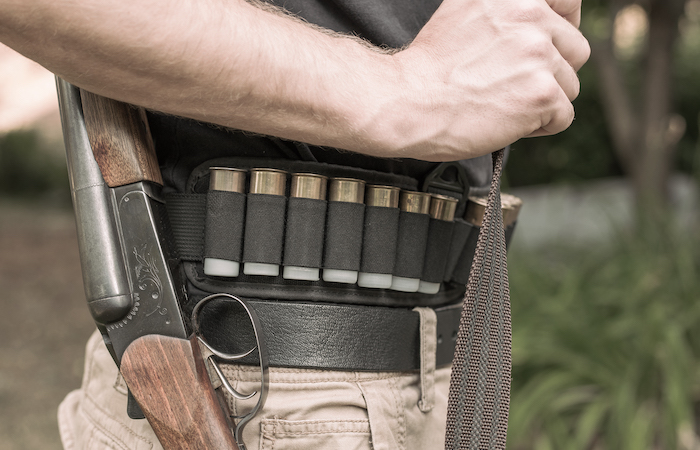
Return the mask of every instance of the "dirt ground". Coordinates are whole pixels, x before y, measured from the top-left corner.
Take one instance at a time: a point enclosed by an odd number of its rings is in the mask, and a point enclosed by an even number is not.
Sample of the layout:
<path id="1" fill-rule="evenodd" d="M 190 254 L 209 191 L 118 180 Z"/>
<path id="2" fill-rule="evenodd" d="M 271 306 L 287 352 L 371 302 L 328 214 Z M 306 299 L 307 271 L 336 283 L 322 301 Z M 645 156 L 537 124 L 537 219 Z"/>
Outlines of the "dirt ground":
<path id="1" fill-rule="evenodd" d="M 0 450 L 61 449 L 56 418 L 57 406 L 66 394 L 80 385 L 84 346 L 94 327 L 90 316 L 85 306 L 73 216 L 71 210 L 58 210 L 45 207 L 27 207 L 0 201 Z"/>

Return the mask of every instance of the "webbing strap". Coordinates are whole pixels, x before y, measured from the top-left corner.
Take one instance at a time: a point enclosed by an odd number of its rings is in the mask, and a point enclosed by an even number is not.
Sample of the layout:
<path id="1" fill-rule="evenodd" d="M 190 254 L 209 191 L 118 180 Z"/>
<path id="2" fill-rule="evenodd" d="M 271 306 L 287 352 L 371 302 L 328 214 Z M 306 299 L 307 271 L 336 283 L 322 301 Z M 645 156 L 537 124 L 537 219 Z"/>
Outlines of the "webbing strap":
<path id="1" fill-rule="evenodd" d="M 502 149 L 493 154 L 494 172 L 487 207 L 479 237 L 464 300 L 456 346 L 449 391 L 445 448 L 449 450 L 463 449 L 476 450 L 502 450 L 506 448 L 506 442 L 511 376 L 511 322 L 505 239 L 501 209 L 500 184 L 504 153 Z"/>
<path id="2" fill-rule="evenodd" d="M 179 258 L 189 261 L 201 261 L 204 250 L 204 236 L 206 209 L 206 195 L 173 193 L 166 196 L 166 206 L 170 221 L 172 231 L 176 241 Z"/>

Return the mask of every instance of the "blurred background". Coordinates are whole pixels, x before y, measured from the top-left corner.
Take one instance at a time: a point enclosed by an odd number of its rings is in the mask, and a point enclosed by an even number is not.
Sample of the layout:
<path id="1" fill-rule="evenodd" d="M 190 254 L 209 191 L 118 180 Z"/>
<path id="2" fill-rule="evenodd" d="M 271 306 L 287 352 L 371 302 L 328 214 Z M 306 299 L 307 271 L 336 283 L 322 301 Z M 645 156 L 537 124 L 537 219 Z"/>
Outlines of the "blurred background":
<path id="1" fill-rule="evenodd" d="M 700 450 L 700 244 L 699 225 L 700 137 L 700 0 L 585 0 L 582 29 L 594 50 L 590 61 L 580 72 L 582 91 L 575 103 L 577 117 L 570 130 L 553 137 L 523 140 L 513 146 L 503 188 L 525 200 L 509 260 L 513 317 L 513 382 L 509 439 L 509 449 L 665 449 Z M 0 449 L 60 449 L 55 411 L 64 394 L 80 386 L 84 344 L 93 328 L 84 300 L 52 74 L 6 48 L 0 47 L 0 326 Z"/>
<path id="2" fill-rule="evenodd" d="M 57 405 L 68 392 L 80 386 L 84 345 L 94 327 L 85 305 L 75 232 L 53 75 L 46 70 L 5 47 L 0 45 L 0 450 L 61 449 L 56 418 Z"/>

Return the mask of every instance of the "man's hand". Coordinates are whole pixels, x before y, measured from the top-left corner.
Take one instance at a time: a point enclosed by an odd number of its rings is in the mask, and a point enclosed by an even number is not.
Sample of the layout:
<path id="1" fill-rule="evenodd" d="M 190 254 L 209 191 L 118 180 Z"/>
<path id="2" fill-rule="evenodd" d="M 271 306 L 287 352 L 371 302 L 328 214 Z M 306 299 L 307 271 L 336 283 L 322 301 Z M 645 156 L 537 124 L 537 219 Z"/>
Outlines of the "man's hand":
<path id="1" fill-rule="evenodd" d="M 400 143 L 397 151 L 403 156 L 431 160 L 452 160 L 475 156 L 495 150 L 524 137 L 554 134 L 567 128 L 575 118 L 571 101 L 578 96 L 580 87 L 576 72 L 589 57 L 590 49 L 586 40 L 576 27 L 580 20 L 580 0 L 446 0 L 408 48 L 394 56 L 400 71 L 399 93 L 393 104 L 389 103 L 381 116 L 402 120 L 385 122 L 375 117 L 371 121 L 379 127 L 393 126 L 387 133 Z M 392 117 L 392 111 L 402 111 L 402 115 Z"/>

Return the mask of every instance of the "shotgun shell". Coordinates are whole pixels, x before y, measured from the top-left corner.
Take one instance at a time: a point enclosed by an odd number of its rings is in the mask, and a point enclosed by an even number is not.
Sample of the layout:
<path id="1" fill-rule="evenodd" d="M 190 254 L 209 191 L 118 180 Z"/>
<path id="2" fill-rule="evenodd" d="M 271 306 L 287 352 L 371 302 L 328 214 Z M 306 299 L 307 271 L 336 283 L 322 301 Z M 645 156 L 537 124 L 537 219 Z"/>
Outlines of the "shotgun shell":
<path id="1" fill-rule="evenodd" d="M 502 193 L 501 196 L 503 216 L 504 228 L 511 226 L 517 221 L 522 204 L 523 203 L 521 199 L 513 195 Z"/>
<path id="2" fill-rule="evenodd" d="M 365 195 L 365 182 L 361 180 L 349 178 L 332 178 L 330 184 L 329 196 L 328 200 L 334 202 L 363 203 Z"/>
<path id="3" fill-rule="evenodd" d="M 212 190 L 245 193 L 245 189 L 246 171 L 240 169 L 224 167 L 210 167 L 210 184 L 209 189 Z"/>
<path id="4" fill-rule="evenodd" d="M 367 206 L 383 207 L 390 208 L 399 208 L 400 190 L 398 187 L 388 186 L 383 186 L 369 185 L 366 190 L 366 202 Z"/>
<path id="5" fill-rule="evenodd" d="M 284 197 L 286 189 L 286 181 L 287 173 L 281 170 L 264 168 L 250 169 L 250 193 L 257 194 L 279 195 Z"/>
<path id="6" fill-rule="evenodd" d="M 430 214 L 431 197 L 430 193 L 409 191 L 401 191 L 400 198 L 399 207 L 401 211 L 422 214 Z"/>
<path id="7" fill-rule="evenodd" d="M 367 207 L 374 207 L 396 209 L 398 214 L 400 191 L 399 187 L 387 186 L 371 185 L 366 188 L 365 200 Z M 358 285 L 362 287 L 373 288 L 390 288 L 392 283 L 392 269 L 386 273 L 381 273 L 360 271 L 358 275 Z M 363 258 L 365 258 L 365 250 L 373 243 L 372 233 L 378 231 L 380 224 L 375 224 L 365 221 L 365 238 L 363 244 Z M 392 248 L 386 248 L 386 253 L 383 257 L 391 260 L 391 264 L 393 267 L 396 249 L 394 244 Z M 396 222 L 392 224 L 381 224 L 381 226 L 392 227 L 397 231 L 398 221 L 398 215 L 395 216 Z M 393 238 L 397 238 L 396 233 Z"/>
<path id="8" fill-rule="evenodd" d="M 400 211 L 407 213 L 428 215 L 430 211 L 431 197 L 430 193 L 409 191 L 401 191 L 399 205 Z M 420 286 L 420 278 L 414 278 L 404 277 L 393 275 L 392 280 L 391 289 L 403 292 L 417 292 Z M 397 249 L 397 265 L 398 267 L 400 258 L 405 258 L 404 254 L 411 254 L 411 249 L 402 249 L 400 243 Z M 415 232 L 415 230 L 403 230 L 399 227 L 399 234 Z M 425 245 L 422 249 L 413 251 L 423 253 L 424 259 Z M 427 233 L 426 229 L 422 232 Z M 401 242 L 401 237 L 398 241 Z M 427 242 L 423 241 L 424 245 Z M 427 228 L 427 221 L 425 223 Z"/>
<path id="9" fill-rule="evenodd" d="M 292 174 L 290 197 L 295 198 L 304 198 L 320 200 L 325 200 L 326 196 L 327 177 L 321 175 L 304 173 Z"/>
<path id="10" fill-rule="evenodd" d="M 477 197 L 469 196 L 464 219 L 473 225 L 480 227 L 482 226 L 487 206 L 488 197 Z M 503 216 L 503 222 L 504 228 L 514 224 L 518 217 L 522 204 L 522 200 L 515 196 L 501 192 L 501 208 Z"/>
<path id="11" fill-rule="evenodd" d="M 458 201 L 456 198 L 433 194 L 430 205 L 430 218 L 438 221 L 447 222 L 453 222 Z M 452 232 L 450 229 L 449 236 L 441 235 L 433 235 L 436 233 L 430 233 L 428 247 L 428 261 L 435 259 L 436 268 L 440 266 L 442 274 L 441 279 L 444 274 L 444 268 L 446 264 L 449 247 Z M 418 291 L 427 294 L 435 294 L 439 291 L 441 283 L 421 280 Z M 436 253 L 434 249 L 442 249 Z M 446 251 L 442 251 L 443 247 Z"/>
<path id="12" fill-rule="evenodd" d="M 250 177 L 249 194 L 264 194 L 269 195 L 284 196 L 286 192 L 286 188 L 287 172 L 281 170 L 266 168 L 256 168 L 250 170 Z M 245 262 L 243 270 L 244 274 L 249 275 L 279 276 L 279 265 L 275 264 L 252 262 Z M 275 236 L 273 237 L 281 240 L 281 236 Z M 281 227 L 283 232 L 284 225 L 282 222 Z M 280 255 L 281 253 L 281 244 L 280 246 Z"/>
<path id="13" fill-rule="evenodd" d="M 469 196 L 466 209 L 464 216 L 465 221 L 469 223 L 478 227 L 482 226 L 487 204 L 487 197 L 481 197 Z"/>
<path id="14" fill-rule="evenodd" d="M 362 229 L 362 216 L 358 217 L 360 221 L 352 225 L 340 218 L 335 217 L 329 212 L 327 234 L 333 237 L 337 231 L 344 241 L 326 241 L 325 257 L 326 263 L 330 260 L 342 258 L 346 262 L 349 258 L 359 266 L 360 262 L 360 254 L 359 245 L 361 245 Z M 363 204 L 365 195 L 365 181 L 357 179 L 337 177 L 331 178 L 328 195 L 329 205 L 329 211 L 333 209 L 331 203 L 346 203 Z M 359 271 L 324 267 L 322 276 L 324 281 L 348 284 L 356 284 Z M 348 235 L 354 236 L 360 243 L 356 247 L 352 245 L 352 240 L 346 240 Z M 343 246 L 346 252 L 342 253 Z"/>
<path id="15" fill-rule="evenodd" d="M 325 200 L 327 187 L 327 177 L 317 174 L 301 173 L 297 173 L 292 175 L 290 198 L 302 198 L 316 200 Z M 316 267 L 303 267 L 290 265 L 283 268 L 283 278 L 288 279 L 311 281 L 318 281 L 320 278 L 320 268 Z M 288 228 L 286 233 L 294 233 L 300 231 L 293 228 Z M 310 225 L 310 218 L 306 217 L 305 221 L 306 225 Z M 287 258 L 287 252 L 290 247 L 285 247 L 285 258 Z M 323 226 L 323 223 L 313 222 L 317 225 Z M 322 247 L 319 247 L 319 256 L 321 251 Z M 290 208 L 288 214 L 292 213 Z M 291 223 L 288 219 L 288 225 Z"/>
<path id="16" fill-rule="evenodd" d="M 430 205 L 430 217 L 439 220 L 449 222 L 453 222 L 458 201 L 457 199 L 450 197 L 438 195 L 433 195 Z"/>
<path id="17" fill-rule="evenodd" d="M 217 191 L 245 193 L 245 187 L 246 171 L 240 169 L 224 167 L 210 167 L 210 180 L 209 191 Z M 220 258 L 206 257 L 204 261 L 203 269 L 205 274 L 212 276 L 235 277 L 239 276 L 240 266 L 239 261 Z M 209 229 L 208 233 L 216 233 L 207 237 L 213 239 L 238 240 L 240 246 L 241 234 L 234 236 L 229 233 L 223 235 L 219 234 Z M 207 211 L 207 215 L 214 212 Z"/>

